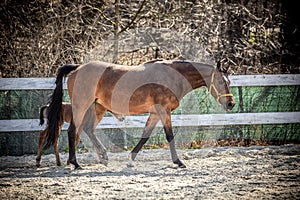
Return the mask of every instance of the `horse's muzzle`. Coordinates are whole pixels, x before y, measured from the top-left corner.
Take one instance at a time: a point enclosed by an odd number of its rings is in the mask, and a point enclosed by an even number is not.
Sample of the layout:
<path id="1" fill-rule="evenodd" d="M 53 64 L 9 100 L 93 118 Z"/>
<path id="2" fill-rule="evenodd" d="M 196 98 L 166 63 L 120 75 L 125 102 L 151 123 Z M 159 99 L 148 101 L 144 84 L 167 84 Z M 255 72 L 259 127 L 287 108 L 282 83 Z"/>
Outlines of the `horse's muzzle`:
<path id="1" fill-rule="evenodd" d="M 235 102 L 233 101 L 228 101 L 226 105 L 226 109 L 228 110 L 232 110 L 235 105 Z"/>

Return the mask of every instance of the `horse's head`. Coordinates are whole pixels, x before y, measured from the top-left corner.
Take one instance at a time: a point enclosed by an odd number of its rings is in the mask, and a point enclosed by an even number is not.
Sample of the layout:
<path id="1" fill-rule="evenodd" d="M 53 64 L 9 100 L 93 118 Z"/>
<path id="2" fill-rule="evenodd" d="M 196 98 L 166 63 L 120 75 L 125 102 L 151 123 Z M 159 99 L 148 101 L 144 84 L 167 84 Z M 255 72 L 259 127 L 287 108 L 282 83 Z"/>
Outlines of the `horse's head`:
<path id="1" fill-rule="evenodd" d="M 230 82 L 228 78 L 228 74 L 227 71 L 229 67 L 230 66 L 225 67 L 221 67 L 221 65 L 219 61 L 216 68 L 213 72 L 212 71 L 210 83 L 208 83 L 208 87 L 211 94 L 215 99 L 215 100 L 223 106 L 225 110 L 232 110 L 235 104 L 232 93 L 231 92 L 229 86 L 230 86 Z"/>

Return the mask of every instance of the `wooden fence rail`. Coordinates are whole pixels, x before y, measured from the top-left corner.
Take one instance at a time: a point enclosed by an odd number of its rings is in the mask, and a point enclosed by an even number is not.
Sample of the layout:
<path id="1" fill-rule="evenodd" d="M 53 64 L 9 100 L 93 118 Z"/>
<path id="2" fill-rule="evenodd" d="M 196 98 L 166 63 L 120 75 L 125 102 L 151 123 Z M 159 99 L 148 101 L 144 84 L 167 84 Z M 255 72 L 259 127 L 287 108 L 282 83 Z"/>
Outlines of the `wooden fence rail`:
<path id="1" fill-rule="evenodd" d="M 209 126 L 216 126 L 241 125 L 274 124 L 283 124 L 300 123 L 300 112 L 270 112 L 266 113 L 244 113 L 222 114 L 214 114 L 192 115 L 172 115 L 172 123 L 174 127 L 186 127 Z M 124 122 L 120 122 L 113 117 L 106 117 L 97 125 L 97 129 L 126 128 L 143 128 L 147 120 L 148 116 L 126 116 Z M 34 131 L 39 131 L 46 127 L 42 126 L 39 126 L 39 119 L 20 119 L 18 120 L 0 120 L 0 132 L 11 132 Z M 65 123 L 62 129 L 66 131 L 68 127 L 68 123 Z M 162 127 L 162 123 L 158 123 L 157 127 Z"/>
<path id="2" fill-rule="evenodd" d="M 279 75 L 246 75 L 230 76 L 231 84 L 232 87 L 241 86 L 264 86 L 287 85 L 300 85 L 300 74 L 283 74 Z M 47 90 L 50 89 L 54 89 L 55 85 L 55 78 L 0 78 L 0 90 L 26 90 L 43 89 Z M 64 88 L 66 89 L 66 82 L 65 80 Z"/>
<path id="3" fill-rule="evenodd" d="M 223 114 L 186 115 L 172 115 L 173 124 L 175 127 L 200 126 L 227 125 L 240 125 L 263 124 L 277 124 L 300 123 L 300 112 L 270 112 L 266 113 L 245 113 Z M 287 75 L 281 74 L 283 75 L 248 75 L 230 76 L 231 84 L 232 87 L 243 86 L 263 86 L 286 85 L 300 85 L 300 74 L 291 74 Z M 31 90 L 40 89 L 44 90 L 53 89 L 55 86 L 55 78 L 2 78 L 0 81 L 0 90 Z M 19 119 L 15 120 L 0 120 L 0 132 L 36 131 L 40 130 L 45 127 L 38 126 L 38 119 Z M 111 117 L 105 117 L 97 127 L 98 128 L 120 128 L 124 127 L 129 128 L 141 128 L 145 126 L 146 116 L 127 116 L 125 122 L 121 123 Z M 67 124 L 65 124 L 63 129 L 67 129 Z M 66 84 L 64 86 L 66 89 Z"/>

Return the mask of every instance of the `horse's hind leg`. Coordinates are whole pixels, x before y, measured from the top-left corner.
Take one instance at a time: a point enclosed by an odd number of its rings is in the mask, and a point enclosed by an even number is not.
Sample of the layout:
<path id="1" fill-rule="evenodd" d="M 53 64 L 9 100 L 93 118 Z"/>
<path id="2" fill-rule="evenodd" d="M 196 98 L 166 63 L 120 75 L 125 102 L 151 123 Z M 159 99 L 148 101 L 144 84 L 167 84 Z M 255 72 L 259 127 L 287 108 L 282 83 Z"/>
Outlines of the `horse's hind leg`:
<path id="1" fill-rule="evenodd" d="M 156 113 L 150 113 L 150 115 L 147 121 L 144 129 L 143 132 L 142 136 L 139 142 L 134 148 L 131 152 L 131 158 L 133 162 L 138 153 L 143 146 L 148 140 L 153 130 L 160 119 L 159 115 Z M 128 166 L 132 166 L 132 163 L 129 163 Z"/>
<path id="2" fill-rule="evenodd" d="M 75 149 L 77 147 L 80 142 L 80 134 L 82 133 L 77 133 L 75 137 Z M 67 165 L 70 165 L 70 162 L 68 158 L 67 163 Z"/>
<path id="3" fill-rule="evenodd" d="M 57 166 L 61 166 L 60 156 L 59 155 L 58 142 L 58 138 L 56 138 L 54 145 L 54 151 L 55 153 Z M 60 129 L 59 132 L 61 131 Z"/>
<path id="4" fill-rule="evenodd" d="M 40 167 L 41 156 L 42 154 L 43 145 L 45 138 L 47 130 L 46 128 L 45 130 L 41 131 L 39 137 L 39 142 L 38 151 L 36 159 L 36 166 L 39 167 Z"/>
<path id="5" fill-rule="evenodd" d="M 75 166 L 75 169 L 81 169 L 81 168 L 77 162 L 76 158 L 75 149 L 76 130 L 76 128 L 74 124 L 74 121 L 72 120 L 68 129 L 68 133 L 69 149 L 69 162 Z"/>
<path id="6" fill-rule="evenodd" d="M 97 113 L 96 114 L 95 103 L 93 103 L 85 113 L 83 118 L 82 123 L 78 129 L 77 129 L 75 125 L 74 120 L 72 120 L 70 125 L 68 129 L 69 151 L 69 162 L 75 166 L 75 169 L 81 169 L 81 168 L 77 162 L 76 157 L 75 147 L 76 139 L 77 137 L 77 142 L 79 136 L 83 130 L 84 130 L 92 142 L 94 146 L 99 157 L 100 158 L 106 160 L 103 164 L 107 164 L 108 157 L 107 156 L 106 151 L 103 145 L 97 138 L 94 134 L 94 130 L 97 124 L 103 117 L 106 111 L 106 110 L 102 105 L 98 104 L 97 105 L 101 106 L 97 109 Z"/>
<path id="7" fill-rule="evenodd" d="M 101 120 L 104 117 L 106 110 L 103 106 L 97 103 L 93 103 L 87 111 L 84 118 L 82 126 L 82 128 L 88 136 L 92 143 L 100 160 L 100 162 L 106 165 L 107 165 L 108 156 L 107 155 L 106 150 L 104 146 L 99 139 L 95 136 L 94 131 L 97 125 Z"/>

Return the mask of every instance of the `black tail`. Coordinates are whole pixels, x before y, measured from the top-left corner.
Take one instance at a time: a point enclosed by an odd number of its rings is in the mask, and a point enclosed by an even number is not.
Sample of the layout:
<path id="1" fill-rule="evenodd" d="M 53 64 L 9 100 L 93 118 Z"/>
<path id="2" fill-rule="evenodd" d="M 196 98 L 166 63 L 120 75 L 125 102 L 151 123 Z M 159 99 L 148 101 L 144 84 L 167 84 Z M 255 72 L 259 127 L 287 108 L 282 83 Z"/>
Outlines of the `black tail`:
<path id="1" fill-rule="evenodd" d="M 76 65 L 68 64 L 70 65 L 65 65 L 59 68 L 58 73 L 56 80 L 56 87 L 51 97 L 51 98 L 48 110 L 48 117 L 47 115 L 48 123 L 48 129 L 46 137 L 46 142 L 44 146 L 44 149 L 46 149 L 53 145 L 56 139 L 59 135 L 59 125 L 61 114 L 60 116 L 63 98 L 63 77 L 64 77 L 81 65 Z"/>
<path id="2" fill-rule="evenodd" d="M 44 114 L 44 110 L 48 108 L 48 105 L 45 105 L 41 107 L 40 110 L 40 125 L 42 126 L 44 123 L 44 116 L 45 118 Z"/>

